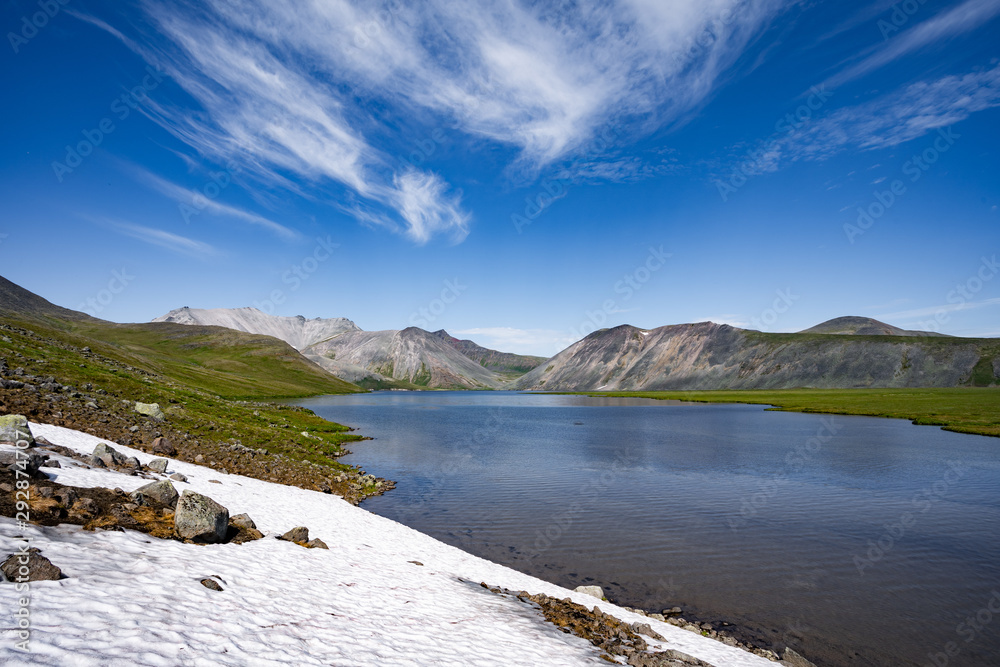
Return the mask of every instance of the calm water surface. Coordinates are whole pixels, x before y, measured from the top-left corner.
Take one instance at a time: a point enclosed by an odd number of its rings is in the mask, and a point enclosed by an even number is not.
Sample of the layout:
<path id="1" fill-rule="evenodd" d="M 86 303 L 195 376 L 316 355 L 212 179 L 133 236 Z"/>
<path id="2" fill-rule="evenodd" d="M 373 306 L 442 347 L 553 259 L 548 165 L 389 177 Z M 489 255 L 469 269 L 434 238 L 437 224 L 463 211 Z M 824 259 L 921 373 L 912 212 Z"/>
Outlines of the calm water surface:
<path id="1" fill-rule="evenodd" d="M 763 406 L 682 404 L 636 399 L 607 399 L 498 392 L 382 392 L 373 394 L 316 398 L 300 402 L 321 416 L 354 427 L 375 440 L 351 444 L 354 454 L 344 460 L 399 483 L 397 489 L 363 506 L 465 550 L 567 587 L 597 582 L 616 603 L 650 610 L 679 605 L 687 618 L 728 621 L 776 645 L 790 645 L 820 665 L 934 665 L 990 667 L 1000 666 L 1000 612 L 1000 592 L 1000 490 L 1000 439 L 956 434 L 899 420 L 767 412 Z"/>

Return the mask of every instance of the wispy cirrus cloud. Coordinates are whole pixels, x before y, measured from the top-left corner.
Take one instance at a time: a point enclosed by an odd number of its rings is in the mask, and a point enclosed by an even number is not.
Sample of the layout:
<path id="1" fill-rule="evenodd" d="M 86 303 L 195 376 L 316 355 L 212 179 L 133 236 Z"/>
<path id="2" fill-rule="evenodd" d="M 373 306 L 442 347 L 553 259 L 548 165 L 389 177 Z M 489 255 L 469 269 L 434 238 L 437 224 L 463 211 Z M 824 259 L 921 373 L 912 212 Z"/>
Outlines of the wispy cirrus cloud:
<path id="1" fill-rule="evenodd" d="M 99 219 L 98 222 L 124 235 L 161 248 L 182 254 L 195 257 L 205 257 L 217 254 L 217 250 L 209 244 L 159 229 L 122 221 L 110 219 Z"/>
<path id="2" fill-rule="evenodd" d="M 797 129 L 762 142 L 751 152 L 755 159 L 744 168 L 758 174 L 772 172 L 790 163 L 802 160 L 824 160 L 844 151 L 889 148 L 918 138 L 936 130 L 953 125 L 980 111 L 1000 106 L 1000 64 L 992 68 L 917 82 L 862 104 L 840 108 Z"/>
<path id="3" fill-rule="evenodd" d="M 553 356 L 575 342 L 576 338 L 564 331 L 544 329 L 523 329 L 508 327 L 484 327 L 459 330 L 452 332 L 453 335 L 468 336 L 474 337 L 476 343 L 492 349 L 499 349 L 520 354 L 548 357 Z"/>
<path id="4" fill-rule="evenodd" d="M 436 173 L 397 166 L 391 147 L 406 143 L 407 120 L 450 127 L 457 133 L 514 148 L 518 156 L 509 169 L 529 175 L 580 150 L 602 125 L 615 124 L 624 139 L 678 122 L 710 96 L 722 77 L 774 16 L 793 0 L 678 0 L 667 5 L 658 0 L 618 0 L 602 4 L 532 3 L 502 0 L 480 3 L 474 11 L 458 0 L 373 5 L 347 0 L 312 3 L 277 4 L 254 0 L 237 3 L 214 0 L 202 3 L 150 0 L 144 5 L 152 28 L 120 29 L 93 20 L 168 73 L 201 107 L 195 110 L 152 100 L 143 111 L 203 154 L 220 160 L 237 159 L 263 181 L 296 187 L 306 196 L 330 200 L 367 222 L 395 220 L 394 227 L 420 244 L 439 234 L 462 240 L 471 221 L 460 194 Z M 595 177 L 642 173 L 637 166 L 617 164 L 590 169 Z M 328 181 L 339 184 L 363 204 L 345 206 L 342 196 L 323 190 Z"/>
<path id="5" fill-rule="evenodd" d="M 967 0 L 960 5 L 922 22 L 901 34 L 895 35 L 887 42 L 872 49 L 871 53 L 855 65 L 847 67 L 827 80 L 824 85 L 830 88 L 835 88 L 887 65 L 902 57 L 939 42 L 976 29 L 1000 14 L 1000 0 Z"/>
<path id="6" fill-rule="evenodd" d="M 172 182 L 136 165 L 125 165 L 125 170 L 131 175 L 168 197 L 199 211 L 206 210 L 214 214 L 234 218 L 267 230 L 286 240 L 294 240 L 300 238 L 299 233 L 285 226 L 245 209 L 220 202 L 194 190 L 189 189 Z"/>

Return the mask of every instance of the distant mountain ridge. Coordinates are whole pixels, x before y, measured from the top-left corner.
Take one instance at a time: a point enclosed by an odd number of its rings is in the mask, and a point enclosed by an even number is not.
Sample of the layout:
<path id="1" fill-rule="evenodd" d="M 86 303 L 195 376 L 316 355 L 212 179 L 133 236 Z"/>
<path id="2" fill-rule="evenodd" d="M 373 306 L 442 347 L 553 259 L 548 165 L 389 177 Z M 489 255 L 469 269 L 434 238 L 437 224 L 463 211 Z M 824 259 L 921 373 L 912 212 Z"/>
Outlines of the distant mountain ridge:
<path id="1" fill-rule="evenodd" d="M 843 335 L 879 335 L 902 336 L 941 336 L 950 337 L 945 334 L 923 331 L 905 330 L 868 317 L 845 316 L 832 319 L 799 332 L 805 334 L 813 333 Z"/>
<path id="2" fill-rule="evenodd" d="M 157 318 L 153 322 L 220 326 L 246 332 L 269 335 L 287 342 L 329 372 L 343 379 L 375 387 L 494 389 L 542 362 L 544 358 L 505 353 L 481 347 L 472 342 L 455 339 L 444 331 L 431 333 L 415 327 L 399 330 L 365 332 L 349 319 L 289 317 L 269 315 L 255 308 L 199 309 L 183 307 Z"/>
<path id="3" fill-rule="evenodd" d="M 155 318 L 152 322 L 171 322 L 181 324 L 219 326 L 249 333 L 268 335 L 285 341 L 300 352 L 315 343 L 348 331 L 361 331 L 355 323 L 345 318 L 321 318 L 307 319 L 302 316 L 287 317 L 270 315 L 252 307 L 237 308 L 197 309 L 183 307 L 171 311 L 165 315 Z"/>
<path id="4" fill-rule="evenodd" d="M 817 333 L 770 334 L 707 322 L 644 330 L 628 325 L 596 331 L 512 383 L 514 389 L 569 391 L 610 390 L 669 390 L 889 387 L 942 387 L 1000 384 L 1000 340 L 902 335 L 852 335 Z"/>

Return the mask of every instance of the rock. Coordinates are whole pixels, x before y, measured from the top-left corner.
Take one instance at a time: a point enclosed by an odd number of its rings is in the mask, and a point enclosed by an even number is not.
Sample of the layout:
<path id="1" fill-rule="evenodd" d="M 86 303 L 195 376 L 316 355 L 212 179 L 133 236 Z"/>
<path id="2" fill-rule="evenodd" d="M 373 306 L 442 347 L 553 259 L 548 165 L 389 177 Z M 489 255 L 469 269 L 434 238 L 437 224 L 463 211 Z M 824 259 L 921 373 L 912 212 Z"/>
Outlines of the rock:
<path id="1" fill-rule="evenodd" d="M 187 477 L 180 473 L 174 473 L 169 476 L 170 479 L 180 482 L 187 482 Z"/>
<path id="2" fill-rule="evenodd" d="M 147 468 L 155 472 L 161 473 L 166 473 L 167 467 L 169 463 L 167 459 L 159 458 L 154 459 L 147 464 Z"/>
<path id="3" fill-rule="evenodd" d="M 241 529 L 251 529 L 256 530 L 257 528 L 255 524 L 248 514 L 242 513 L 237 515 L 230 517 L 229 524 Z"/>
<path id="4" fill-rule="evenodd" d="M 178 493 L 171 482 L 167 480 L 161 480 L 143 486 L 137 489 L 130 494 L 131 498 L 136 499 L 142 496 L 152 499 L 164 505 L 172 507 L 176 505 L 178 498 Z"/>
<path id="5" fill-rule="evenodd" d="M 662 614 L 654 613 L 649 613 L 648 617 L 658 621 L 665 622 L 665 618 Z"/>
<path id="6" fill-rule="evenodd" d="M 676 606 L 668 609 L 663 609 L 661 612 L 663 616 L 674 616 L 682 614 L 682 609 Z"/>
<path id="7" fill-rule="evenodd" d="M 282 540 L 299 543 L 300 542 L 304 543 L 309 541 L 308 528 L 300 526 L 292 529 L 277 538 Z"/>
<path id="8" fill-rule="evenodd" d="M 100 468 L 105 468 L 107 467 L 102 460 L 96 457 L 91 456 L 89 460 L 89 464 L 93 467 Z"/>
<path id="9" fill-rule="evenodd" d="M 56 460 L 46 460 L 41 467 L 54 468 L 61 468 L 60 462 Z"/>
<path id="10" fill-rule="evenodd" d="M 220 592 L 224 590 L 220 584 L 213 579 L 209 578 L 200 579 L 200 583 L 207 588 L 216 591 Z"/>
<path id="11" fill-rule="evenodd" d="M 165 416 L 157 403 L 148 403 L 135 402 L 135 411 L 149 417 L 155 421 L 160 422 L 165 421 Z"/>
<path id="12" fill-rule="evenodd" d="M 592 596 L 602 600 L 606 598 L 601 587 L 597 586 L 578 586 L 574 591 Z"/>
<path id="13" fill-rule="evenodd" d="M 177 456 L 177 449 L 168 439 L 161 437 L 153 440 L 153 454 L 162 454 L 165 456 Z"/>
<path id="14" fill-rule="evenodd" d="M 194 460 L 195 464 L 200 464 L 204 463 L 205 459 L 203 455 L 201 454 L 197 454 Z"/>
<path id="15" fill-rule="evenodd" d="M 789 647 L 786 647 L 781 658 L 781 662 L 788 667 L 816 667 L 816 665 L 802 656 L 798 653 Z"/>
<path id="16" fill-rule="evenodd" d="M 125 464 L 127 458 L 107 443 L 99 443 L 95 448 L 92 457 L 101 461 L 105 467 L 112 467 L 116 465 L 120 466 Z"/>
<path id="17" fill-rule="evenodd" d="M 311 548 L 330 549 L 323 541 L 318 538 L 314 538 L 308 541 L 305 545 L 307 548 Z"/>
<path id="18" fill-rule="evenodd" d="M 26 417 L 20 415 L 12 414 L 8 415 L 0 416 L 0 443 L 6 443 L 15 444 L 20 441 L 26 441 L 30 447 L 35 441 L 30 430 Z"/>
<path id="19" fill-rule="evenodd" d="M 133 457 L 125 457 L 123 464 L 124 466 L 130 468 L 137 469 L 141 467 L 141 463 L 139 461 L 136 457 L 132 456 Z"/>
<path id="20" fill-rule="evenodd" d="M 46 462 L 46 456 L 23 449 L 10 449 L 8 450 L 0 450 L 0 469 L 4 469 L 12 471 L 20 471 L 31 477 L 38 477 L 39 468 Z"/>
<path id="21" fill-rule="evenodd" d="M 226 536 L 229 518 L 229 513 L 227 509 L 208 497 L 185 489 L 178 501 L 174 516 L 175 529 L 179 537 L 201 543 L 216 543 L 223 542 Z"/>
<path id="22" fill-rule="evenodd" d="M 58 580 L 64 577 L 60 569 L 47 558 L 43 556 L 37 548 L 31 548 L 24 552 L 12 554 L 0 565 L 0 569 L 9 581 L 23 582 L 28 581 Z"/>
<path id="23" fill-rule="evenodd" d="M 98 511 L 97 504 L 89 498 L 79 498 L 72 502 L 74 503 L 69 509 L 69 514 L 86 517 L 96 516 Z"/>

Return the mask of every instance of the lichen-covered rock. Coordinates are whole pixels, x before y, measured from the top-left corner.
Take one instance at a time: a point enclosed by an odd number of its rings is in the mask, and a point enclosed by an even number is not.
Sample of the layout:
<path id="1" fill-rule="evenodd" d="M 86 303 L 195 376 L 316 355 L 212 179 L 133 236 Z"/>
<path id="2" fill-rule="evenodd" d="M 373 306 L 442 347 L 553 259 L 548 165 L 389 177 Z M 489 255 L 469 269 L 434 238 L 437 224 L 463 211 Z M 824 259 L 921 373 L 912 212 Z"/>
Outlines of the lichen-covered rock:
<path id="1" fill-rule="evenodd" d="M 229 521 L 229 514 L 228 509 L 206 496 L 185 489 L 178 501 L 174 516 L 175 529 L 179 537 L 199 543 L 220 543 L 225 540 Z"/>
<path id="2" fill-rule="evenodd" d="M 179 495 L 171 482 L 167 480 L 161 480 L 143 486 L 137 489 L 130 494 L 133 499 L 137 499 L 141 496 L 152 499 L 164 505 L 172 507 L 176 505 Z"/>
<path id="3" fill-rule="evenodd" d="M 13 414 L 9 415 L 0 416 L 0 443 L 4 443 L 15 444 L 20 441 L 26 441 L 30 447 L 35 441 L 30 430 L 26 417 L 19 415 Z"/>
<path id="4" fill-rule="evenodd" d="M 161 473 L 165 473 L 167 469 L 168 463 L 168 459 L 158 458 L 154 459 L 147 464 L 147 468 L 155 472 Z"/>
<path id="5" fill-rule="evenodd" d="M 165 420 L 165 416 L 159 405 L 156 403 L 146 403 L 136 402 L 135 407 L 135 411 L 146 416 L 147 416 L 156 421 L 161 422 Z"/>
<path id="6" fill-rule="evenodd" d="M 242 512 L 241 514 L 235 515 L 230 518 L 229 523 L 237 528 L 248 529 L 257 529 L 255 524 L 248 514 Z"/>

